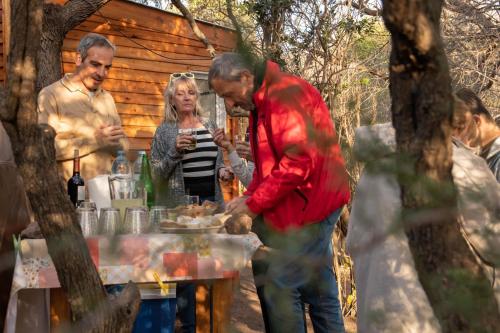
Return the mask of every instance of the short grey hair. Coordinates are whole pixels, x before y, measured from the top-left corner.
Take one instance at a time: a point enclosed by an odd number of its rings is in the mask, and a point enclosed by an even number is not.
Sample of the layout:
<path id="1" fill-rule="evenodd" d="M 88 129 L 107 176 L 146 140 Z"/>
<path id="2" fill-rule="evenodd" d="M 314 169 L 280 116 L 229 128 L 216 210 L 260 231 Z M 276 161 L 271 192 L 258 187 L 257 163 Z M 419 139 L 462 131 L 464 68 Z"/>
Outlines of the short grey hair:
<path id="1" fill-rule="evenodd" d="M 77 48 L 77 52 L 80 54 L 82 61 L 87 57 L 89 49 L 94 46 L 104 47 L 112 49 L 114 53 L 116 50 L 116 46 L 105 37 L 99 34 L 95 33 L 89 33 L 81 39 Z"/>
<path id="2" fill-rule="evenodd" d="M 245 57 L 238 53 L 228 52 L 229 53 L 224 53 L 214 58 L 211 65 L 210 69 L 208 73 L 208 78 L 209 88 L 212 88 L 211 83 L 214 79 L 218 78 L 227 81 L 238 81 L 241 77 L 241 73 L 245 71 L 253 72 L 253 65 Z"/>

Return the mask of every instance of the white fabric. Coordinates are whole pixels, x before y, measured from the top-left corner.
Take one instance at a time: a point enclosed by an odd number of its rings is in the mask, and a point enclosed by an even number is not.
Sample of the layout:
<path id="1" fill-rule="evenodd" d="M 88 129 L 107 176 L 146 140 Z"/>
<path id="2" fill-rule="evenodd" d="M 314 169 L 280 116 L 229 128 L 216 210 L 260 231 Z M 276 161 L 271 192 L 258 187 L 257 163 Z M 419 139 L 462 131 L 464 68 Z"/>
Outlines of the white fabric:
<path id="1" fill-rule="evenodd" d="M 399 186 L 394 176 L 387 174 L 374 174 L 365 170 L 359 181 L 352 207 L 347 238 L 347 248 L 353 257 L 357 290 L 358 324 L 358 332 L 380 332 L 425 333 L 442 332 L 418 278 L 406 236 L 402 230 L 397 229 L 401 204 Z M 452 174 L 459 193 L 460 220 L 464 234 L 471 245 L 482 257 L 497 263 L 500 249 L 499 210 L 499 186 L 486 164 L 481 158 L 462 148 L 454 148 Z M 389 123 L 375 126 L 359 128 L 356 132 L 355 152 L 362 160 L 375 159 L 380 163 L 384 161 L 385 154 L 395 151 L 394 129 Z M 494 285 L 497 300 L 500 300 L 498 282 Z M 488 277 L 492 279 L 491 268 Z"/>
<path id="2" fill-rule="evenodd" d="M 87 181 L 87 186 L 89 194 L 89 199 L 94 202 L 95 202 L 97 210 L 99 213 L 101 208 L 111 207 L 111 201 L 109 183 L 108 179 L 109 175 L 99 175 Z"/>

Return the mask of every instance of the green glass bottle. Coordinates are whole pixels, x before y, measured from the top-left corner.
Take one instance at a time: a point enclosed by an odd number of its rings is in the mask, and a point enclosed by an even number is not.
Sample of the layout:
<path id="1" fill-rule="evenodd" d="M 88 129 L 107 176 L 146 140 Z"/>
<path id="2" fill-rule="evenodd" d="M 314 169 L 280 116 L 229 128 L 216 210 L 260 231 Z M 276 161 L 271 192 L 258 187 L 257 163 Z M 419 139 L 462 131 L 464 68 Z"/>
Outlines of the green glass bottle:
<path id="1" fill-rule="evenodd" d="M 147 154 L 143 154 L 142 157 L 142 163 L 141 168 L 140 181 L 144 187 L 144 191 L 146 196 L 146 203 L 148 207 L 149 208 L 150 208 L 155 205 L 154 192 L 153 183 L 151 175 L 149 160 L 147 156 Z"/>

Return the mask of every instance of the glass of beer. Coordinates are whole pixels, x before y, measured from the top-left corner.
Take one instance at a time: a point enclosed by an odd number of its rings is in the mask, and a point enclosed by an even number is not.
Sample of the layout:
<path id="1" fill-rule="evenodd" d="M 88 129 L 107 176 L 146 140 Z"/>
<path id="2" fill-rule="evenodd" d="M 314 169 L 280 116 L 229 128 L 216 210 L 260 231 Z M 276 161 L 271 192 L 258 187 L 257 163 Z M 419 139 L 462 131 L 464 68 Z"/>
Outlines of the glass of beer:
<path id="1" fill-rule="evenodd" d="M 196 131 L 190 128 L 186 128 L 188 129 L 179 129 L 179 135 L 191 136 L 190 137 L 191 142 L 190 145 L 185 149 L 188 150 L 195 150 L 197 141 L 196 140 Z"/>

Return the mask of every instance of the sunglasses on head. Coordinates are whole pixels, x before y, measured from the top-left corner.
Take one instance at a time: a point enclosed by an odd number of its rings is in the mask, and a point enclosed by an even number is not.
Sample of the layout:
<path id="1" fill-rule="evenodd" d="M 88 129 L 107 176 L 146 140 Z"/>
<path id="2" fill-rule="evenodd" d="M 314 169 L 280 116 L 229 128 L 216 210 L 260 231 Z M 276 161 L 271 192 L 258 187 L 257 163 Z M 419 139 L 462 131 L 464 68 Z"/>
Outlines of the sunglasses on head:
<path id="1" fill-rule="evenodd" d="M 182 77 L 188 78 L 190 79 L 194 79 L 195 77 L 195 75 L 193 73 L 189 72 L 181 72 L 177 73 L 172 73 L 170 76 L 170 80 L 173 81 L 174 81 Z"/>

